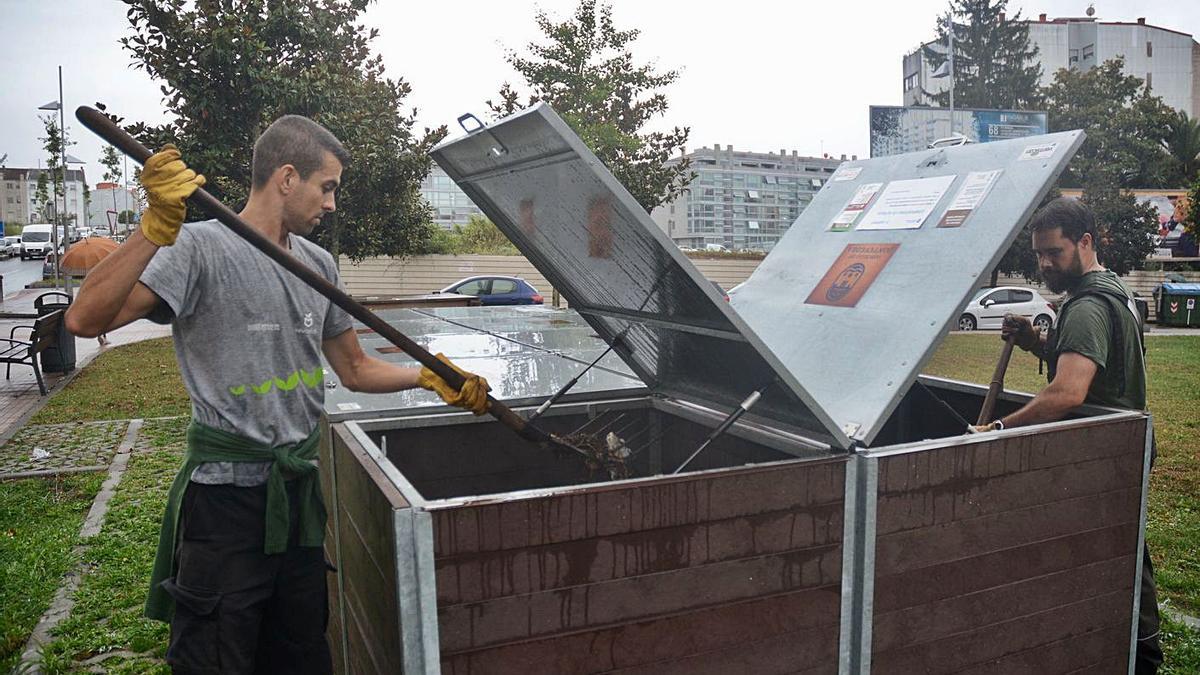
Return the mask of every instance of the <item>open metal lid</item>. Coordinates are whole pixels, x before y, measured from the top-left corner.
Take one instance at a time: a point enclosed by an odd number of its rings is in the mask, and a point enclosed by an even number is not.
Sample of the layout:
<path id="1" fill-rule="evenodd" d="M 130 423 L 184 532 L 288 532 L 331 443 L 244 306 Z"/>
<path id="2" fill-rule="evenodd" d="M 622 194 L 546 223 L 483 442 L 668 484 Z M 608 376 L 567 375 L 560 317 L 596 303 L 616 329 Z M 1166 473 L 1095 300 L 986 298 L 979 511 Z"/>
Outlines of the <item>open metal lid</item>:
<path id="1" fill-rule="evenodd" d="M 860 443 L 869 446 L 946 334 L 954 326 L 982 279 L 993 269 L 1085 138 L 1080 130 L 1005 141 L 966 145 L 844 163 L 733 298 L 734 308 L 847 434 Z"/>
<path id="2" fill-rule="evenodd" d="M 753 414 L 823 434 L 841 448 L 870 444 L 985 275 L 995 265 L 1085 137 L 1081 131 L 926 151 L 843 164 L 728 304 L 560 117 L 543 103 L 433 148 L 433 158 L 533 263 L 653 391 L 731 411 L 753 392 L 765 388 Z"/>
<path id="3" fill-rule="evenodd" d="M 820 433 L 841 448 L 849 447 L 850 441 L 784 366 L 606 168 L 557 114 L 543 103 L 459 138 L 441 143 L 431 153 L 434 159 L 565 297 L 571 305 L 622 358 L 652 391 L 731 412 L 753 392 L 766 388 L 752 413 L 781 423 Z"/>

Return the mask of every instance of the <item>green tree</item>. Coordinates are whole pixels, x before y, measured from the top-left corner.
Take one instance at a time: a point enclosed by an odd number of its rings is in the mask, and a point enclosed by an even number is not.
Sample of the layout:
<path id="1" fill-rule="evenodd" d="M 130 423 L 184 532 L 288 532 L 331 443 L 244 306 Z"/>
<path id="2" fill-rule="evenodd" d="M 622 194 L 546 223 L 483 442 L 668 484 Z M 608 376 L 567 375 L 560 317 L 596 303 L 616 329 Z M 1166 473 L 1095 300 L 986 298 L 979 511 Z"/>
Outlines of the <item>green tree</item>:
<path id="1" fill-rule="evenodd" d="M 954 56 L 954 97 L 956 107 L 1015 109 L 1039 109 L 1042 103 L 1040 86 L 1041 67 L 1037 59 L 1038 47 L 1030 43 L 1027 23 L 1021 20 L 1020 12 L 1006 19 L 1007 0 L 950 0 L 948 14 L 955 27 Z M 930 45 L 923 46 L 923 56 L 936 70 L 949 60 L 945 47 L 948 37 L 947 21 L 943 18 L 937 22 L 937 47 Z M 937 93 L 922 92 L 927 99 L 938 106 L 945 107 L 949 105 L 949 90 Z"/>
<path id="2" fill-rule="evenodd" d="M 678 71 L 657 72 L 653 65 L 638 65 L 629 47 L 641 33 L 637 29 L 618 30 L 613 23 L 612 6 L 591 0 L 580 0 L 571 19 L 557 24 L 543 11 L 538 12 L 535 20 L 547 43 L 528 43 L 528 57 L 511 52 L 506 61 L 524 78 L 529 89 L 528 104 L 545 101 L 561 116 L 647 211 L 678 196 L 692 179 L 689 161 L 667 162 L 683 151 L 690 129 L 676 127 L 668 132 L 642 132 L 644 126 L 653 118 L 662 116 L 668 108 L 667 96 L 660 90 L 678 80 Z M 519 110 L 521 95 L 507 82 L 500 89 L 498 101 L 486 104 L 499 117 Z"/>
<path id="3" fill-rule="evenodd" d="M 1045 89 L 1050 131 L 1083 129 L 1088 136 L 1061 179 L 1063 186 L 1082 187 L 1101 173 L 1104 182 L 1123 187 L 1161 186 L 1167 157 L 1162 144 L 1175 113 L 1153 94 L 1139 77 L 1123 74 L 1123 58 L 1117 57 L 1089 70 L 1061 69 L 1055 73 L 1054 82 Z"/>
<path id="4" fill-rule="evenodd" d="M 64 177 L 61 164 L 61 160 L 63 149 L 63 139 L 57 120 L 51 115 L 41 117 L 46 136 L 39 137 L 47 154 L 46 165 L 47 169 L 39 174 L 38 201 L 43 204 L 43 215 L 47 216 L 47 221 L 60 225 L 65 223 L 66 213 L 62 213 L 63 197 L 65 193 Z M 43 196 L 41 178 L 45 174 L 49 175 L 50 188 L 49 201 Z"/>
<path id="5" fill-rule="evenodd" d="M 105 169 L 102 177 L 104 181 L 119 185 L 122 177 L 121 164 L 121 159 L 115 147 L 110 145 L 106 145 L 102 153 L 100 163 Z M 112 188 L 112 211 L 118 211 L 117 196 L 117 190 Z"/>
<path id="6" fill-rule="evenodd" d="M 35 192 L 35 203 L 42 221 L 47 223 L 51 223 L 54 216 L 54 210 L 49 191 L 48 171 L 39 171 Z"/>
<path id="7" fill-rule="evenodd" d="M 1101 173 L 1098 178 L 1089 180 L 1084 188 L 1082 199 L 1093 211 L 1099 233 L 1097 252 L 1100 263 L 1120 275 L 1143 267 L 1145 259 L 1154 250 L 1154 237 L 1158 229 L 1157 211 L 1152 205 L 1138 202 L 1133 194 L 1111 182 L 1105 174 Z"/>
<path id="8" fill-rule="evenodd" d="M 121 211 L 118 215 L 117 220 L 119 224 L 129 225 L 135 223 L 136 214 L 131 210 L 126 209 Z"/>
<path id="9" fill-rule="evenodd" d="M 338 194 L 338 211 L 314 237 L 337 256 L 341 252 L 356 260 L 371 255 L 403 255 L 423 249 L 432 212 L 419 194 L 419 182 L 429 171 L 428 149 L 445 135 L 445 128 L 414 134 L 415 112 L 402 110 L 411 88 L 401 79 L 387 79 L 380 55 L 371 56 L 371 43 L 379 33 L 357 23 L 370 0 L 294 0 L 288 3 L 259 0 L 197 0 L 192 8 L 176 0 L 125 0 L 132 34 L 120 40 L 138 67 L 163 83 L 164 104 L 175 119 L 163 126 L 130 125 L 128 130 L 152 148 L 174 141 L 188 162 L 209 179 L 206 189 L 233 206 L 243 201 L 249 193 L 252 143 L 271 121 L 288 112 L 313 118 L 339 137 L 352 155 Z"/>
<path id="10" fill-rule="evenodd" d="M 471 215 L 466 225 L 455 226 L 454 231 L 457 240 L 455 253 L 462 254 L 518 255 L 518 250 L 490 219 L 479 215 Z"/>
<path id="11" fill-rule="evenodd" d="M 1167 133 L 1161 144 L 1168 154 L 1168 179 L 1172 185 L 1189 186 L 1200 176 L 1200 121 L 1189 117 L 1185 111 L 1176 111 L 1169 121 Z"/>

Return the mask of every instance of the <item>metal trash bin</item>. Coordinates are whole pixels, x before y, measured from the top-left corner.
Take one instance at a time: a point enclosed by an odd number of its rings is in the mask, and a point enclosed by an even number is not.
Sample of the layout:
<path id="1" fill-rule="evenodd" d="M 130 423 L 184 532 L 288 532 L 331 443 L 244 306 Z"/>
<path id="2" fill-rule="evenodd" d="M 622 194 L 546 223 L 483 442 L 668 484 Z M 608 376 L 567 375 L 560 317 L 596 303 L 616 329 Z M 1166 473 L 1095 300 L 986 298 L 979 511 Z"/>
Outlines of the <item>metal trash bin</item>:
<path id="1" fill-rule="evenodd" d="M 1158 311 L 1158 324 L 1164 326 L 1187 327 L 1200 327 L 1200 283 L 1164 283 L 1161 287 Z"/>
<path id="2" fill-rule="evenodd" d="M 41 367 L 43 372 L 64 373 L 71 372 L 75 367 L 76 357 L 74 336 L 67 331 L 65 321 L 59 324 L 58 334 L 55 346 L 45 349 L 41 354 Z M 55 291 L 42 294 L 35 299 L 34 306 L 38 316 L 43 316 L 58 310 L 65 310 L 70 306 L 71 298 L 67 294 Z"/>

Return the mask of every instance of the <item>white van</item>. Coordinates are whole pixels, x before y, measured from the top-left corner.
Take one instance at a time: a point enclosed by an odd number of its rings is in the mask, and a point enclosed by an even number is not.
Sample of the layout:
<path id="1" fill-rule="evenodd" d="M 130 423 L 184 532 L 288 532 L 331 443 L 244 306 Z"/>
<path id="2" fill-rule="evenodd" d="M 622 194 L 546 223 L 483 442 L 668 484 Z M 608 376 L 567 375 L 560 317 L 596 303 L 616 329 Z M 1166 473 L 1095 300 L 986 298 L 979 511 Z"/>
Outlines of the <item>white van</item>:
<path id="1" fill-rule="evenodd" d="M 53 224 L 31 224 L 24 227 L 21 234 L 21 249 L 19 254 L 21 259 L 44 257 L 49 252 L 53 250 L 52 233 Z M 63 228 L 58 226 L 58 240 L 60 251 L 64 240 Z"/>

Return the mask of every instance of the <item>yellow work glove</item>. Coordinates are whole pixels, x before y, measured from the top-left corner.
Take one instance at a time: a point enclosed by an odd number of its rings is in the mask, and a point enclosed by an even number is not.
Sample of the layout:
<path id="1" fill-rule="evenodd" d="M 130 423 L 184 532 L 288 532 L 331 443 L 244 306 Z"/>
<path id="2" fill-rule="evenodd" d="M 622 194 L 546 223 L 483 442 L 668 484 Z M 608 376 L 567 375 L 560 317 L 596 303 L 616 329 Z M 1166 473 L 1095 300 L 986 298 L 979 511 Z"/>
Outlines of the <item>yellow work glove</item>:
<path id="1" fill-rule="evenodd" d="M 427 367 L 422 367 L 418 379 L 418 386 L 437 393 L 445 403 L 466 409 L 477 415 L 485 414 L 489 408 L 487 398 L 489 387 L 485 379 L 481 376 L 466 372 L 453 364 L 441 353 L 437 353 L 436 358 L 449 366 L 464 377 L 464 383 L 461 390 L 456 390 Z"/>
<path id="2" fill-rule="evenodd" d="M 141 230 L 146 239 L 159 246 L 170 246 L 175 242 L 186 215 L 186 199 L 197 189 L 205 184 L 205 178 L 189 168 L 181 159 L 181 155 L 174 145 L 168 144 L 147 160 L 140 174 L 140 180 L 147 193 L 148 206 L 142 215 Z"/>
<path id="3" fill-rule="evenodd" d="M 999 431 L 1004 429 L 1003 423 L 999 420 L 996 420 L 990 423 L 982 425 L 967 425 L 967 433 L 970 434 L 984 433 L 994 431 Z"/>

